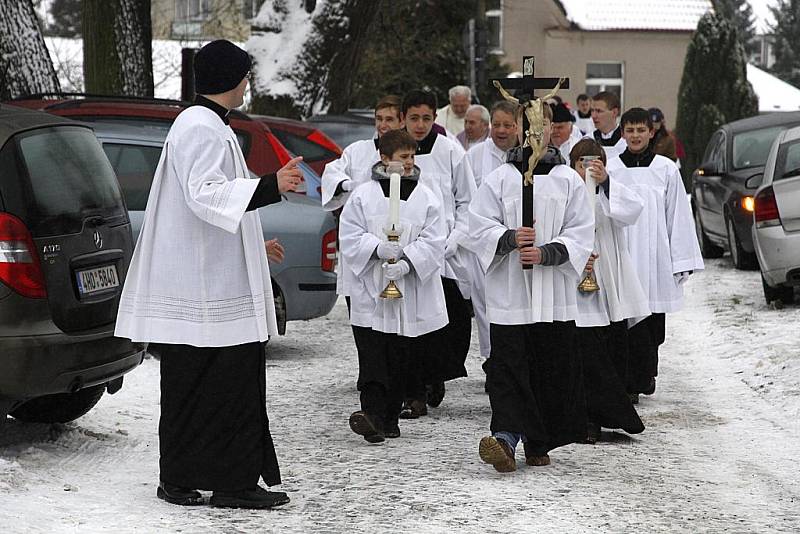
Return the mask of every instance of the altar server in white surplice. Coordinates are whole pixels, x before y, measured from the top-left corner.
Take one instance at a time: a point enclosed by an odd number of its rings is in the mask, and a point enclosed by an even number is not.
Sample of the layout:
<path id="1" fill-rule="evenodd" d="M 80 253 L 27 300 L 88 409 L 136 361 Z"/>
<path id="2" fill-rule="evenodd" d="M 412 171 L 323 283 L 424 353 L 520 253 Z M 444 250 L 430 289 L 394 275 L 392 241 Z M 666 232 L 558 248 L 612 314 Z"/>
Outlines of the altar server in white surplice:
<path id="1" fill-rule="evenodd" d="M 228 111 L 242 105 L 250 64 L 249 54 L 228 41 L 218 40 L 205 45 L 194 59 L 195 86 L 198 94 L 195 104 L 179 114 L 168 133 L 150 191 L 142 228 L 121 297 L 115 335 L 146 343 L 161 356 L 161 417 L 159 427 L 160 471 L 158 497 L 173 504 L 190 505 L 204 502 L 197 489 L 212 490 L 211 506 L 238 508 L 265 508 L 289 502 L 285 492 L 268 492 L 257 484 L 261 476 L 268 485 L 280 484 L 280 474 L 266 415 L 264 342 L 278 333 L 264 238 L 257 208 L 280 201 L 282 192 L 295 189 L 302 178 L 296 157 L 275 175 L 250 180 L 247 163 L 228 121 Z"/>
<path id="2" fill-rule="evenodd" d="M 620 428 L 631 434 L 641 433 L 645 428 L 626 392 L 627 359 L 627 319 L 649 315 L 649 306 L 629 253 L 624 228 L 634 223 L 643 211 L 643 201 L 638 195 L 618 181 L 609 180 L 605 167 L 605 151 L 592 139 L 583 139 L 574 146 L 570 155 L 571 166 L 584 178 L 595 215 L 595 238 L 594 253 L 587 266 L 600 289 L 591 293 L 578 290 L 578 344 L 582 358 L 587 405 L 587 442 L 594 443 L 599 439 L 601 427 L 616 429 Z"/>
<path id="3" fill-rule="evenodd" d="M 479 450 L 482 460 L 502 472 L 516 470 L 514 452 L 519 441 L 523 440 L 527 465 L 545 465 L 550 463 L 548 451 L 584 439 L 586 434 L 585 404 L 581 366 L 575 343 L 578 316 L 576 287 L 592 250 L 594 238 L 594 219 L 585 187 L 579 175 L 565 164 L 556 147 L 547 146 L 534 170 L 533 203 L 534 227 L 522 227 L 523 168 L 530 155 L 531 148 L 517 148 L 509 152 L 509 161 L 485 178 L 470 207 L 470 236 L 486 274 L 486 298 L 491 337 L 491 355 L 487 362 L 487 387 L 492 409 L 491 434 L 481 440 Z M 549 142 L 552 111 L 544 104 L 544 145 Z"/>
<path id="4" fill-rule="evenodd" d="M 321 193 L 323 210 L 338 211 L 346 204 L 352 190 L 359 184 L 367 182 L 371 179 L 373 165 L 380 161 L 378 142 L 381 136 L 389 131 L 402 128 L 401 111 L 401 99 L 394 95 L 387 95 L 379 100 L 375 109 L 375 118 L 376 138 L 357 141 L 345 147 L 340 158 L 327 164 L 321 178 Z M 349 297 L 349 287 L 354 281 L 350 270 L 344 267 L 346 260 L 340 255 L 336 266 L 337 282 L 337 294 Z"/>
<path id="5" fill-rule="evenodd" d="M 443 206 L 442 214 L 447 232 L 445 251 L 441 259 L 441 273 L 448 313 L 449 323 L 438 335 L 439 342 L 417 367 L 421 371 L 416 382 L 410 382 L 407 401 L 402 418 L 413 418 L 427 414 L 427 405 L 436 407 L 441 403 L 445 393 L 444 382 L 467 375 L 464 364 L 469 349 L 471 333 L 471 309 L 469 303 L 471 280 L 465 257 L 469 252 L 464 248 L 468 229 L 468 207 L 475 190 L 475 181 L 465 152 L 459 143 L 437 133 L 433 128 L 436 111 L 436 96 L 431 92 L 414 90 L 404 96 L 402 110 L 406 129 L 418 144 L 415 161 L 421 172 L 420 180 L 438 195 Z"/>
<path id="6" fill-rule="evenodd" d="M 591 114 L 595 127 L 594 131 L 586 137 L 594 140 L 604 147 L 608 161 L 622 153 L 626 147 L 626 142 L 622 134 L 621 128 L 617 123 L 620 112 L 620 100 L 618 94 L 608 91 L 604 91 L 593 96 Z"/>
<path id="7" fill-rule="evenodd" d="M 442 329 L 448 322 L 440 272 L 446 239 L 446 231 L 438 196 L 420 180 L 420 171 L 414 164 L 415 141 L 406 131 L 396 130 L 383 135 L 379 141 L 382 161 L 374 166 L 371 180 L 357 187 L 343 210 L 340 225 L 341 252 L 359 284 L 352 286 L 350 317 L 359 358 L 358 388 L 360 392 L 361 410 L 352 414 L 350 420 L 351 429 L 372 443 L 383 441 L 385 437 L 395 438 L 400 436 L 398 421 L 404 395 L 404 383 L 409 367 L 416 362 L 416 354 L 425 352 L 431 337 L 425 335 Z M 401 162 L 403 175 L 399 185 L 399 242 L 388 242 L 386 238 L 390 209 L 390 177 L 386 166 L 391 162 Z M 379 297 L 381 293 L 392 279 L 402 294 L 402 298 L 392 299 Z"/>
<path id="8" fill-rule="evenodd" d="M 477 188 L 486 176 L 506 162 L 506 153 L 517 144 L 517 128 L 516 123 L 517 105 L 504 99 L 494 104 L 490 112 L 491 122 L 490 137 L 467 152 L 467 158 L 471 165 Z M 489 357 L 491 350 L 489 327 L 489 322 L 486 315 L 485 292 L 485 273 L 479 262 L 477 255 L 471 254 L 466 257 L 472 283 L 471 292 L 471 299 L 476 322 L 478 329 L 480 353 L 485 358 Z M 472 247 L 468 242 L 466 248 Z"/>
<path id="9" fill-rule="evenodd" d="M 654 393 L 658 367 L 658 347 L 665 339 L 665 314 L 677 311 L 683 306 L 683 285 L 691 274 L 704 268 L 697 240 L 690 206 L 677 166 L 668 158 L 654 154 L 647 145 L 654 132 L 649 112 L 641 108 L 634 108 L 624 113 L 620 124 L 628 147 L 620 157 L 608 160 L 608 172 L 613 182 L 619 182 L 636 192 L 644 201 L 644 210 L 636 222 L 626 228 L 629 250 L 643 289 L 649 301 L 650 315 L 630 328 L 629 335 L 629 361 L 628 390 L 633 395 Z"/>

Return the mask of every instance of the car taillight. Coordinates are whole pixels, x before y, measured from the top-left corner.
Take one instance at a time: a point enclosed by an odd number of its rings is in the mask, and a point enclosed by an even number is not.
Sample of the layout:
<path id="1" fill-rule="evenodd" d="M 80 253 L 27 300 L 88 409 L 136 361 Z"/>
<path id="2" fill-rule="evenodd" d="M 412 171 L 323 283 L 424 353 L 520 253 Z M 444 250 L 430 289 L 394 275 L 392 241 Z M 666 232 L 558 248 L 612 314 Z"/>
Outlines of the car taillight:
<path id="1" fill-rule="evenodd" d="M 337 233 L 336 228 L 325 233 L 322 240 L 321 270 L 328 272 L 335 272 L 335 267 L 337 255 Z"/>
<path id="2" fill-rule="evenodd" d="M 307 138 L 309 141 L 313 142 L 338 155 L 342 154 L 341 148 L 331 139 L 322 132 L 317 130 L 308 135 Z"/>
<path id="3" fill-rule="evenodd" d="M 748 212 L 754 212 L 754 197 L 750 196 L 743 196 L 742 199 L 741 204 L 743 209 Z"/>
<path id="4" fill-rule="evenodd" d="M 36 249 L 29 231 L 23 222 L 14 216 L 7 213 L 0 213 L 0 280 L 20 295 L 31 298 L 43 298 L 47 296 L 44 278 Z"/>
<path id="5" fill-rule="evenodd" d="M 755 206 L 754 215 L 755 221 L 758 227 L 773 226 L 780 225 L 780 215 L 774 193 L 773 189 L 771 186 L 764 189 L 757 194 L 755 198 Z"/>
<path id="6" fill-rule="evenodd" d="M 275 153 L 278 159 L 281 166 L 286 165 L 292 158 L 288 151 L 278 139 L 271 132 L 267 132 L 266 135 L 268 141 L 271 147 Z"/>

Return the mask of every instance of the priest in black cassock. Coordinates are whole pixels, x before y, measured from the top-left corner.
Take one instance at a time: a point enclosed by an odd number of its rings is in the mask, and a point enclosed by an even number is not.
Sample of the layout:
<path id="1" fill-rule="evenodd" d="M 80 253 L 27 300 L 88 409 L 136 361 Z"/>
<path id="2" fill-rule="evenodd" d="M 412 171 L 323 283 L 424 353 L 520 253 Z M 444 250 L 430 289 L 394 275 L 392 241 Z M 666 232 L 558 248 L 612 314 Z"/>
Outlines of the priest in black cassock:
<path id="1" fill-rule="evenodd" d="M 160 481 L 156 496 L 172 504 L 197 505 L 204 502 L 199 490 L 213 491 L 209 505 L 232 508 L 270 508 L 290 501 L 284 492 L 271 492 L 258 485 L 261 477 L 269 487 L 282 481 L 266 414 L 265 341 L 277 332 L 268 261 L 257 208 L 279 201 L 281 192 L 295 189 L 302 178 L 295 158 L 274 175 L 250 180 L 246 161 L 228 121 L 228 111 L 242 105 L 251 63 L 248 53 L 228 41 L 218 40 L 205 45 L 194 58 L 195 85 L 198 96 L 194 105 L 180 113 L 167 135 L 148 199 L 143 225 L 122 294 L 115 335 L 146 343 L 161 356 Z"/>

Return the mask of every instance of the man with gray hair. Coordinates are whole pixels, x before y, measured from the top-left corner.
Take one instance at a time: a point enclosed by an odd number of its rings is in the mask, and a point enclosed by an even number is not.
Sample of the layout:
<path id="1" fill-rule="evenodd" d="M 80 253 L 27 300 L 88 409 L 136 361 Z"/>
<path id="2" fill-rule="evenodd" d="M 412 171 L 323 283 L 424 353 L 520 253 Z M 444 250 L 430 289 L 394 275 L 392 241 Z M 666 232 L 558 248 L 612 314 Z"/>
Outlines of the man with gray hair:
<path id="1" fill-rule="evenodd" d="M 464 125 L 464 130 L 456 136 L 458 140 L 466 151 L 474 146 L 485 141 L 489 134 L 490 118 L 489 111 L 483 105 L 476 104 L 470 106 L 465 114 Z"/>
<path id="2" fill-rule="evenodd" d="M 437 110 L 435 123 L 443 127 L 455 137 L 464 130 L 464 122 L 466 113 L 471 102 L 471 90 L 468 86 L 459 85 L 450 88 L 448 94 L 450 103 L 446 106 Z"/>

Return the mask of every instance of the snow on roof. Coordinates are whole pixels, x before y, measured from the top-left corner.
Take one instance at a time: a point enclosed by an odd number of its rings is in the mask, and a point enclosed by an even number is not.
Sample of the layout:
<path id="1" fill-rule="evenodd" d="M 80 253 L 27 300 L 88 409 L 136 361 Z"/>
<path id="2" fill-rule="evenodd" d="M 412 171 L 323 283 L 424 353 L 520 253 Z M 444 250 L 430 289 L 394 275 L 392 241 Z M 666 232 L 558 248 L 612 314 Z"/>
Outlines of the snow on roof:
<path id="1" fill-rule="evenodd" d="M 597 31 L 612 30 L 688 31 L 694 31 L 700 18 L 712 8 L 710 0 L 601 0 L 559 0 L 568 20 L 583 30 Z"/>
<path id="2" fill-rule="evenodd" d="M 795 111 L 800 110 L 800 89 L 797 88 L 758 68 L 755 65 L 747 64 L 747 77 L 759 99 L 759 113 L 772 112 Z"/>

